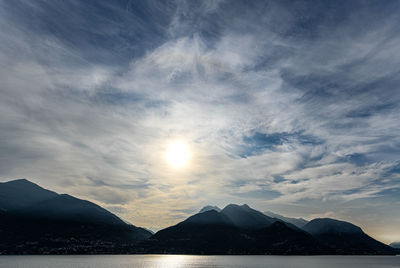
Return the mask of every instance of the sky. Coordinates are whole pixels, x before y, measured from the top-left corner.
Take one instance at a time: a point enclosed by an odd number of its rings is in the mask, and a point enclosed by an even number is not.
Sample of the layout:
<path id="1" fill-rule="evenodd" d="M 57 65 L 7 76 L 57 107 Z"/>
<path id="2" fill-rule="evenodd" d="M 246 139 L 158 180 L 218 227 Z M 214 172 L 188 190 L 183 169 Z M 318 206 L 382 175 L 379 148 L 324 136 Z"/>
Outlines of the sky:
<path id="1" fill-rule="evenodd" d="M 387 243 L 400 239 L 400 28 L 400 1 L 251 1 L 229 0 L 184 1 L 178 0 L 148 1 L 41 1 L 0 0 L 0 181 L 26 178 L 46 188 L 96 202 L 133 224 L 156 230 L 175 224 L 210 204 L 222 207 L 230 203 L 247 204 L 261 211 L 273 211 L 282 215 L 307 218 L 331 217 L 352 222 L 374 237 Z M 188 160 L 180 167 L 173 166 L 166 156 L 174 143 L 184 145 Z"/>

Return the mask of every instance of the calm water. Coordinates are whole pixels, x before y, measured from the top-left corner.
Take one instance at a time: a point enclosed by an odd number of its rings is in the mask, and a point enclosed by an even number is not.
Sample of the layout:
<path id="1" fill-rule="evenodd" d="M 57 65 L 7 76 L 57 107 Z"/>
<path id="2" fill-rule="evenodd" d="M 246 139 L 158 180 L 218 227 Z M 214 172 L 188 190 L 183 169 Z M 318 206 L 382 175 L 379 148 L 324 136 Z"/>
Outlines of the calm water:
<path id="1" fill-rule="evenodd" d="M 99 255 L 95 256 L 0 256 L 0 267 L 15 268 L 22 268 L 26 267 L 39 268 L 48 268 L 52 267 L 61 268 L 116 268 L 189 268 L 208 267 L 217 268 L 222 267 L 239 268 L 258 268 L 262 267 L 275 268 L 326 268 L 365 268 L 380 267 L 378 268 L 400 267 L 400 256 L 395 257 L 385 256 L 289 256 L 200 256 L 175 255 Z"/>

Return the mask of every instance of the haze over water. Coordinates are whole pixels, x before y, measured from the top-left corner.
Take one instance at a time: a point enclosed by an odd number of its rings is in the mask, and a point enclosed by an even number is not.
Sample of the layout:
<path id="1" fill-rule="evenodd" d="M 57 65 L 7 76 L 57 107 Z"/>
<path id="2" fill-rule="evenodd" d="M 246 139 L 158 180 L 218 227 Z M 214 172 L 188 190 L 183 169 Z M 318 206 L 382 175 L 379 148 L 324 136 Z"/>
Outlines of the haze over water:
<path id="1" fill-rule="evenodd" d="M 289 256 L 201 256 L 179 255 L 109 255 L 94 256 L 90 256 L 0 256 L 0 268 L 26 268 L 24 267 L 37 268 L 51 267 L 58 268 L 112 268 L 114 267 L 123 268 L 205 268 L 209 267 L 216 268 L 222 267 L 237 268 L 259 268 L 263 267 L 274 268 L 317 268 L 321 267 L 330 268 L 342 267 L 351 268 L 373 268 L 377 267 L 381 268 L 400 267 L 400 256 Z"/>

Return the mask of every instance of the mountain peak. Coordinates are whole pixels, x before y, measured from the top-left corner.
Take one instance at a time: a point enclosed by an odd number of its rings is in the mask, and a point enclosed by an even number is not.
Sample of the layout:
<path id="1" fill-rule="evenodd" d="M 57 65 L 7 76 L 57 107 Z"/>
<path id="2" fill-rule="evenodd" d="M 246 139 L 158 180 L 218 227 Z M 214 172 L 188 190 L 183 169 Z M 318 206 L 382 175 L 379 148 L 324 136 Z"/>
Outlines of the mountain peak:
<path id="1" fill-rule="evenodd" d="M 1 183 L 0 184 L 0 209 L 6 210 L 10 210 L 17 209 L 27 206 L 34 203 L 39 202 L 56 197 L 58 194 L 52 191 L 47 190 L 32 182 L 26 179 L 19 179 Z"/>
<path id="2" fill-rule="evenodd" d="M 23 183 L 34 184 L 36 184 L 32 182 L 27 179 L 23 178 L 21 179 L 17 179 L 5 182 L 3 183 L 10 184 L 18 184 Z"/>
<path id="3" fill-rule="evenodd" d="M 240 205 L 233 203 L 228 204 L 225 208 L 228 207 L 236 207 L 245 208 L 249 208 L 251 207 L 247 204 L 244 204 Z"/>
<path id="4" fill-rule="evenodd" d="M 236 226 L 247 229 L 257 229 L 266 227 L 270 225 L 274 220 L 260 212 L 251 208 L 245 204 L 240 206 L 235 204 L 229 204 L 220 212 L 222 213 L 228 216 L 228 217 Z"/>
<path id="5" fill-rule="evenodd" d="M 232 204 L 229 204 L 223 208 L 223 210 L 230 209 L 237 209 L 242 207 L 236 204 L 230 203 Z"/>
<path id="6" fill-rule="evenodd" d="M 208 205 L 204 207 L 198 212 L 201 213 L 208 211 L 213 210 L 214 210 L 218 212 L 222 211 L 221 210 L 219 207 L 215 206 Z"/>
<path id="7" fill-rule="evenodd" d="M 204 225 L 209 224 L 228 225 L 232 224 L 228 217 L 225 215 L 214 210 L 209 210 L 202 213 L 199 213 L 192 216 L 187 219 L 183 222 L 180 224 L 189 224 L 187 223 L 196 224 L 202 224 Z"/>
<path id="8" fill-rule="evenodd" d="M 241 205 L 230 203 L 232 204 L 227 205 L 223 210 L 230 209 L 248 210 L 255 210 L 253 209 L 248 205 L 246 204 Z"/>

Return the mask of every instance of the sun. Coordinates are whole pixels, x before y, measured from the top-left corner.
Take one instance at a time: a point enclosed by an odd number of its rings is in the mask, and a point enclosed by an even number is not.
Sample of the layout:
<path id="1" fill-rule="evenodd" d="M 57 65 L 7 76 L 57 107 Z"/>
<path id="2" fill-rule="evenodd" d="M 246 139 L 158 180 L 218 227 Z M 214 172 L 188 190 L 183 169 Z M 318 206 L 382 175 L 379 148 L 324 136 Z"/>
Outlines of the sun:
<path id="1" fill-rule="evenodd" d="M 172 167 L 177 168 L 181 168 L 185 167 L 188 163 L 190 156 L 190 152 L 188 147 L 184 142 L 180 141 L 174 141 L 169 144 L 166 154 L 166 158 L 168 162 Z"/>

